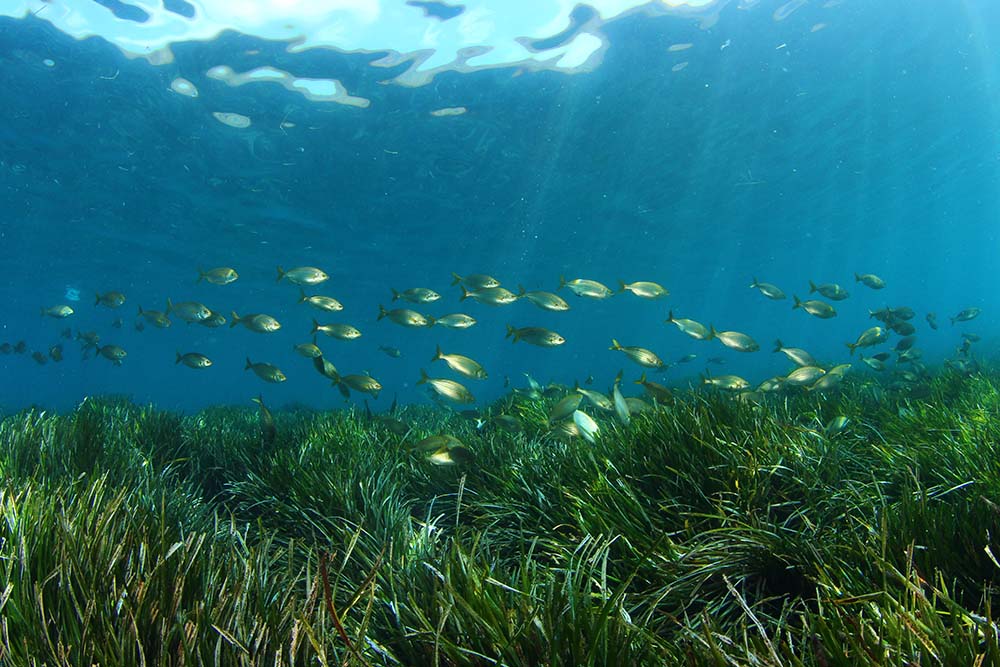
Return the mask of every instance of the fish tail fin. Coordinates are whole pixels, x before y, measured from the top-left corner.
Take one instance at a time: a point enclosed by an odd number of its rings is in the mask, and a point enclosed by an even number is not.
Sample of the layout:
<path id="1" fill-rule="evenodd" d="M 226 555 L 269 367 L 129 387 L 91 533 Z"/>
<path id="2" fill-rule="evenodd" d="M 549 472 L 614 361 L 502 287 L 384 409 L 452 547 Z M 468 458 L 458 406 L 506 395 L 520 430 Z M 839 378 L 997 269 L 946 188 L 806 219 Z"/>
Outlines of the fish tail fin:
<path id="1" fill-rule="evenodd" d="M 241 321 L 238 315 L 235 311 L 231 311 L 231 315 L 230 328 L 233 328 Z"/>
<path id="2" fill-rule="evenodd" d="M 516 343 L 519 337 L 515 328 L 512 325 L 508 324 L 506 326 L 507 331 L 505 337 L 505 338 L 509 338 L 513 336 L 513 342 Z"/>
<path id="3" fill-rule="evenodd" d="M 526 292 L 525 288 L 521 285 L 519 283 L 518 288 L 518 295 L 517 293 L 518 298 L 525 296 Z"/>
<path id="4" fill-rule="evenodd" d="M 951 322 L 951 325 L 954 326 L 958 318 L 952 317 L 950 318 L 949 318 Z"/>
<path id="5" fill-rule="evenodd" d="M 420 369 L 420 373 L 421 377 L 417 382 L 418 385 L 422 384 L 426 384 L 429 379 L 429 377 L 424 369 Z"/>
<path id="6" fill-rule="evenodd" d="M 168 296 L 166 304 L 166 309 L 165 314 L 170 315 L 173 310 L 173 305 L 171 300 Z"/>
<path id="7" fill-rule="evenodd" d="M 452 280 L 451 285 L 457 285 L 461 283 L 462 283 L 463 278 L 461 276 L 454 272 L 452 272 Z"/>
<path id="8" fill-rule="evenodd" d="M 775 346 L 773 352 L 780 352 L 783 347 L 784 347 L 782 342 L 780 339 L 776 339 L 774 344 Z"/>
<path id="9" fill-rule="evenodd" d="M 752 288 L 756 288 L 759 286 L 759 282 L 757 278 L 754 275 L 752 278 L 752 282 L 749 287 Z"/>
<path id="10" fill-rule="evenodd" d="M 852 357 L 857 346 L 856 344 L 852 343 L 846 343 L 846 345 L 849 349 L 850 350 L 850 354 Z"/>
<path id="11" fill-rule="evenodd" d="M 857 282 L 861 282 L 861 276 L 855 272 L 854 275 L 855 281 Z"/>
<path id="12" fill-rule="evenodd" d="M 794 304 L 793 304 L 792 308 L 795 309 L 802 307 L 802 303 L 800 299 L 795 295 L 793 295 Z"/>
<path id="13" fill-rule="evenodd" d="M 625 282 L 619 279 L 618 282 L 620 287 L 617 293 L 622 293 L 626 291 L 627 290 L 627 286 Z"/>
<path id="14" fill-rule="evenodd" d="M 431 361 L 433 362 L 439 360 L 443 358 L 442 349 L 441 351 L 440 345 L 436 345 L 436 352 L 434 356 Z"/>
<path id="15" fill-rule="evenodd" d="M 308 298 L 303 288 L 300 287 L 300 296 L 298 302 L 298 303 L 302 303 L 306 301 L 307 301 Z"/>
<path id="16" fill-rule="evenodd" d="M 471 293 L 463 284 L 461 287 L 462 291 L 462 295 L 459 301 L 463 301 L 469 297 Z"/>
<path id="17" fill-rule="evenodd" d="M 101 295 L 98 291 L 96 294 L 95 292 L 95 301 L 94 305 L 96 306 L 100 304 L 101 299 Z"/>
<path id="18" fill-rule="evenodd" d="M 138 311 L 137 316 L 141 316 L 145 313 L 144 312 L 142 308 L 141 305 L 138 305 Z"/>
<path id="19" fill-rule="evenodd" d="M 251 401 L 256 403 L 261 406 L 264 406 L 263 401 L 262 394 L 260 394 L 256 397 L 251 398 Z"/>
<path id="20" fill-rule="evenodd" d="M 643 385 L 646 381 L 646 373 L 643 371 L 641 374 L 639 379 L 634 382 L 636 384 Z"/>
<path id="21" fill-rule="evenodd" d="M 717 337 L 718 332 L 714 329 L 714 325 L 710 324 L 709 331 L 709 335 L 707 339 L 705 340 L 711 340 Z"/>
<path id="22" fill-rule="evenodd" d="M 319 331 L 320 326 L 318 322 L 315 318 L 313 318 L 312 323 L 312 328 L 311 333 L 314 334 L 318 331 Z"/>
<path id="23" fill-rule="evenodd" d="M 244 370 L 248 370 L 252 368 L 252 364 L 250 358 L 248 357 L 247 356 Z"/>
<path id="24" fill-rule="evenodd" d="M 435 325 L 437 320 L 434 317 L 430 316 L 425 316 L 426 319 L 428 323 L 426 326 L 431 327 Z"/>
<path id="25" fill-rule="evenodd" d="M 285 275 L 285 272 L 281 266 L 277 266 L 277 277 L 276 282 L 280 282 Z"/>
<path id="26" fill-rule="evenodd" d="M 616 339 L 612 339 L 612 343 L 610 347 L 608 348 L 611 350 L 622 350 L 621 346 Z"/>
<path id="27" fill-rule="evenodd" d="M 560 275 L 559 282 L 559 290 L 567 285 L 567 281 L 563 275 Z"/>
<path id="28" fill-rule="evenodd" d="M 196 284 L 202 282 L 205 277 L 205 272 L 202 267 L 198 267 L 198 278 L 196 282 Z"/>
<path id="29" fill-rule="evenodd" d="M 817 290 L 816 286 L 813 281 L 809 280 L 809 284 L 810 288 L 809 293 L 813 293 Z"/>
<path id="30" fill-rule="evenodd" d="M 388 312 L 384 307 L 384 306 L 380 304 L 379 307 L 379 314 L 377 318 L 377 321 L 379 321 L 385 317 L 388 313 Z M 395 296 L 394 299 L 395 301 Z"/>
<path id="31" fill-rule="evenodd" d="M 400 297 L 400 293 L 396 290 L 393 288 L 391 288 L 392 294 L 393 294 L 392 299 L 393 302 L 397 301 Z"/>
<path id="32" fill-rule="evenodd" d="M 668 315 L 667 322 L 671 323 L 674 322 L 674 317 L 672 313 L 672 309 L 671 309 L 669 310 L 668 311 Z"/>
<path id="33" fill-rule="evenodd" d="M 176 351 L 176 356 L 175 365 L 180 363 L 181 362 L 183 357 L 179 351 Z"/>

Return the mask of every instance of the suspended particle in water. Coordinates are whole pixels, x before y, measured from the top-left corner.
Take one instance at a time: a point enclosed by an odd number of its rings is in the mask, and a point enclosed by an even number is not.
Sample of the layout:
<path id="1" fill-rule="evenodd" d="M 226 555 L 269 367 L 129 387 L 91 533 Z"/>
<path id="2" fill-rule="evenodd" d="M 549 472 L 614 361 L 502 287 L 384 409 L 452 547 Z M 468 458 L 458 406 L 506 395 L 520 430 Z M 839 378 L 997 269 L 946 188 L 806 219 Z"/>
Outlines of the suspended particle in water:
<path id="1" fill-rule="evenodd" d="M 50 68 L 55 67 L 55 61 L 51 59 L 47 58 L 42 61 L 42 62 L 45 66 Z"/>
<path id="2" fill-rule="evenodd" d="M 231 127 L 242 129 L 249 127 L 251 123 L 251 119 L 248 117 L 240 114 L 229 112 L 213 112 L 213 116 L 220 122 Z"/>
<path id="3" fill-rule="evenodd" d="M 689 63 L 688 61 L 684 61 L 676 64 L 672 66 L 671 71 L 674 72 L 679 72 L 687 67 Z"/>
<path id="4" fill-rule="evenodd" d="M 683 51 L 691 48 L 694 46 L 693 43 L 676 43 L 678 44 L 673 44 L 668 47 L 667 51 L 672 53 L 677 52 Z"/>
<path id="5" fill-rule="evenodd" d="M 181 95 L 193 98 L 198 97 L 198 90 L 192 82 L 182 77 L 178 77 L 173 80 L 170 85 L 170 89 L 174 92 Z"/>
<path id="6" fill-rule="evenodd" d="M 456 107 L 447 107 L 431 111 L 429 115 L 436 117 L 441 117 L 456 116 L 464 114 L 467 112 L 467 108 L 462 106 Z"/>

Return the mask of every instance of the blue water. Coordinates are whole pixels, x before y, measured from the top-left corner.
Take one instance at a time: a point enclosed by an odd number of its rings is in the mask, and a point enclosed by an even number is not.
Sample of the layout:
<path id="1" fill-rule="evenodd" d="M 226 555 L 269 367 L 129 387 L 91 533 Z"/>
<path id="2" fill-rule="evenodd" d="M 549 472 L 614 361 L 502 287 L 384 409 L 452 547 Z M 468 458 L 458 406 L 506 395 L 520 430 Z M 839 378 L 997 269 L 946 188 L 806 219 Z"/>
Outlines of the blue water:
<path id="1" fill-rule="evenodd" d="M 680 387 L 696 381 L 709 356 L 726 360 L 711 372 L 739 373 L 753 383 L 790 370 L 783 356 L 771 353 L 773 339 L 807 349 L 824 364 L 850 361 L 845 345 L 871 324 L 869 308 L 912 306 L 924 360 L 937 364 L 953 353 L 962 330 L 980 333 L 979 358 L 994 358 L 1000 325 L 996 274 L 1000 209 L 1000 93 L 997 86 L 999 7 L 987 1 L 807 3 L 781 22 L 773 19 L 781 3 L 763 2 L 747 11 L 728 3 L 711 29 L 686 16 L 631 14 L 606 25 L 607 53 L 591 73 L 495 70 L 439 73 L 427 86 L 379 84 L 399 70 L 368 65 L 377 56 L 320 50 L 289 53 L 283 43 L 229 33 L 209 42 L 175 43 L 169 65 L 128 58 L 100 37 L 76 41 L 39 17 L 0 19 L 0 342 L 26 340 L 30 352 L 63 342 L 66 360 L 40 366 L 27 355 L 0 355 L 0 406 L 69 408 L 87 395 L 115 393 L 182 411 L 264 395 L 271 405 L 299 402 L 319 408 L 341 407 L 345 400 L 291 346 L 309 340 L 310 320 L 351 323 L 364 333 L 356 342 L 319 338 L 325 354 L 344 373 L 370 372 L 386 387 L 374 406 L 429 400 L 416 382 L 422 367 L 434 375 L 461 379 L 431 359 L 436 345 L 480 360 L 491 376 L 485 381 L 463 380 L 483 406 L 531 376 L 571 384 L 592 374 L 603 390 L 621 368 L 632 381 L 642 369 L 608 347 L 611 340 L 651 348 L 667 361 L 695 352 L 699 359 L 651 377 Z M 555 290 L 560 277 L 659 281 L 672 292 L 664 301 L 646 301 L 625 293 L 602 303 L 560 291 L 573 310 L 550 314 L 524 301 L 498 309 L 460 299 L 451 272 L 494 274 L 506 287 Z M 167 299 L 201 301 L 214 310 L 271 313 L 284 325 L 275 335 L 175 323 L 169 330 L 132 328 L 137 307 L 162 309 Z M 267 64 L 305 76 L 338 77 L 351 93 L 372 100 L 368 109 L 312 101 L 272 83 L 230 87 L 204 74 L 222 62 L 240 72 Z M 434 315 L 465 311 L 479 322 L 465 331 L 405 329 L 375 317 L 394 289 L 435 288 L 444 298 L 416 309 Z M 297 303 L 297 287 L 274 281 L 278 266 L 321 266 L 332 279 L 312 292 L 335 296 L 346 310 L 331 316 Z M 747 355 L 689 338 L 663 322 L 668 312 L 751 334 L 763 349 Z M 805 298 L 809 282 L 839 282 L 852 293 L 830 321 L 790 309 L 792 294 Z M 129 352 L 123 366 L 81 357 L 78 343 L 59 338 L 62 329 L 95 330 Z M 550 327 L 568 338 L 561 348 L 541 349 L 503 339 L 506 324 Z M 290 380 L 273 386 L 243 370 L 245 357 L 280 365 Z M 197 268 L 234 266 L 242 277 L 230 286 L 196 284 Z M 215 366 L 200 372 L 173 363 L 176 350 L 206 353 Z M 781 286 L 789 300 L 770 301 L 748 287 L 753 276 Z M 129 301 L 118 311 L 93 306 L 93 294 L 121 289 Z M 210 115 L 220 109 L 253 117 L 248 129 L 227 128 Z M 180 75 L 196 83 L 201 95 L 193 100 L 170 92 L 170 82 Z M 39 317 L 39 308 L 67 302 L 78 312 L 65 321 Z M 854 282 L 853 273 L 877 272 L 889 286 L 876 292 Z M 977 320 L 952 327 L 947 318 L 972 305 L 984 311 Z M 466 115 L 436 119 L 429 110 L 465 105 Z M 931 332 L 922 318 L 936 312 L 941 329 Z M 404 356 L 393 360 L 377 348 L 397 346 Z M 667 45 L 688 42 L 692 49 L 668 54 Z M 79 290 L 80 302 L 66 301 L 66 290 Z M 853 374 L 871 373 L 856 361 Z"/>

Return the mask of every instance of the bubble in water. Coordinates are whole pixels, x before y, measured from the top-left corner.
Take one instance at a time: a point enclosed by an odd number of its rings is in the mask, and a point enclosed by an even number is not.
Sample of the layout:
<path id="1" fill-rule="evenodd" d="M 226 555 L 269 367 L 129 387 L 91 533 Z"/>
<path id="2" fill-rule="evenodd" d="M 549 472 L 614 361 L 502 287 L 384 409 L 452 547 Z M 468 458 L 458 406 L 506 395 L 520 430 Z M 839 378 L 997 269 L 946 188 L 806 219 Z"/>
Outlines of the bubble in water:
<path id="1" fill-rule="evenodd" d="M 72 286 L 67 286 L 65 290 L 64 296 L 66 300 L 76 302 L 80 301 L 80 289 Z"/>
<path id="2" fill-rule="evenodd" d="M 234 128 L 243 129 L 249 127 L 251 123 L 251 119 L 248 117 L 240 114 L 229 112 L 213 112 L 213 116 L 220 122 Z"/>
<path id="3" fill-rule="evenodd" d="M 194 98 L 198 96 L 198 90 L 192 82 L 179 76 L 172 81 L 170 87 L 173 92 L 185 96 Z"/>

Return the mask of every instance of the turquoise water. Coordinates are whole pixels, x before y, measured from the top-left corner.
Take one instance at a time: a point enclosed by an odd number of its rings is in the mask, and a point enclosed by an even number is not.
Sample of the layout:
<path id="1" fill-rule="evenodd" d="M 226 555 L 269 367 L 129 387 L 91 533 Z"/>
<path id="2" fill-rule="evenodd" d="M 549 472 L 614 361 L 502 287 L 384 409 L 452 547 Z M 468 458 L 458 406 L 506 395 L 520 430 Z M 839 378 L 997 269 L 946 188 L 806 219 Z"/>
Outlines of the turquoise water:
<path id="1" fill-rule="evenodd" d="M 114 393 L 180 410 L 245 401 L 262 392 L 270 405 L 344 406 L 344 398 L 292 346 L 309 340 L 310 320 L 351 323 L 363 332 L 359 341 L 318 340 L 326 357 L 344 373 L 370 372 L 383 386 L 371 405 L 428 401 L 419 372 L 462 380 L 432 357 L 436 346 L 481 361 L 490 378 L 464 381 L 482 406 L 532 377 L 569 384 L 593 376 L 595 388 L 609 388 L 619 368 L 633 381 L 643 369 L 609 348 L 612 339 L 651 349 L 668 362 L 696 353 L 697 359 L 649 376 L 667 385 L 687 386 L 703 372 L 740 374 L 753 384 L 791 370 L 785 357 L 771 352 L 774 339 L 809 350 L 823 366 L 854 361 L 851 374 L 873 374 L 843 347 L 870 325 L 869 309 L 911 306 L 923 360 L 931 368 L 954 356 L 962 332 L 980 334 L 974 354 L 985 361 L 996 356 L 999 151 L 996 49 L 1000 11 L 989 2 L 722 2 L 674 11 L 657 2 L 620 15 L 585 7 L 565 16 L 515 4 L 453 3 L 462 12 L 443 20 L 412 4 L 382 2 L 381 16 L 351 15 L 366 26 L 340 37 L 330 29 L 342 15 L 288 17 L 290 35 L 328 35 L 330 47 L 308 48 L 237 21 L 221 34 L 195 30 L 207 11 L 202 4 L 22 3 L 0 10 L 0 53 L 3 81 L 0 132 L 0 318 L 0 342 L 26 341 L 26 353 L 0 355 L 0 407 L 70 407 L 88 395 Z M 655 302 L 623 293 L 601 302 L 558 291 L 573 307 L 566 313 L 545 312 L 524 301 L 497 308 L 460 299 L 450 274 L 488 273 L 510 288 L 557 290 L 559 277 L 659 282 L 671 295 Z M 274 334 L 184 324 L 135 330 L 137 306 L 162 310 L 167 298 L 202 302 L 215 311 L 268 312 L 283 323 Z M 406 329 L 376 316 L 395 290 L 419 286 L 441 292 L 439 302 L 411 307 L 434 316 L 464 311 L 478 320 L 470 330 Z M 320 266 L 332 279 L 309 292 L 332 295 L 345 305 L 341 313 L 325 315 L 297 302 L 298 287 L 275 282 L 276 266 Z M 668 311 L 753 336 L 762 350 L 739 354 L 714 341 L 695 341 L 663 322 Z M 791 309 L 792 294 L 805 298 L 809 281 L 841 283 L 851 294 L 828 321 Z M 119 367 L 102 358 L 85 359 L 78 342 L 60 337 L 65 329 L 95 332 L 129 354 Z M 544 55 L 590 30 L 602 45 L 577 67 L 557 67 Z M 461 23 L 466 47 L 492 45 L 498 63 L 449 67 L 455 56 L 445 35 Z M 548 350 L 504 339 L 505 324 L 553 328 L 568 342 Z M 337 100 L 311 99 L 289 83 L 290 77 L 339 80 Z M 241 278 L 227 287 L 196 283 L 198 267 L 233 266 Z M 247 357 L 279 365 L 289 380 L 268 385 L 243 368 Z M 291 74 L 281 81 L 235 84 L 233 76 L 265 67 Z M 530 65 L 510 46 L 527 25 L 539 56 Z M 215 364 L 201 371 L 174 364 L 175 351 L 205 353 Z M 754 276 L 782 287 L 789 299 L 772 302 L 747 286 Z M 94 293 L 120 289 L 128 301 L 118 310 L 94 306 Z M 188 29 L 171 40 L 153 26 L 166 12 Z M 64 361 L 38 364 L 29 355 L 62 343 Z M 878 273 L 888 286 L 876 292 L 854 281 L 854 273 Z M 39 309 L 68 303 L 76 312 L 65 320 L 39 317 Z M 239 113 L 252 121 L 246 129 L 225 125 L 212 112 Z M 948 318 L 971 306 L 983 310 L 978 319 L 952 326 Z M 418 76 L 418 40 L 436 72 Z M 170 89 L 180 76 L 198 88 L 197 98 Z M 466 113 L 436 117 L 431 111 L 458 106 Z M 939 330 L 923 321 L 927 312 L 937 313 Z M 391 359 L 379 346 L 397 347 L 403 356 Z"/>

